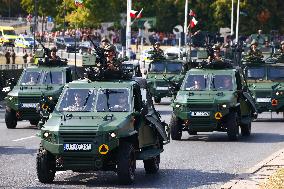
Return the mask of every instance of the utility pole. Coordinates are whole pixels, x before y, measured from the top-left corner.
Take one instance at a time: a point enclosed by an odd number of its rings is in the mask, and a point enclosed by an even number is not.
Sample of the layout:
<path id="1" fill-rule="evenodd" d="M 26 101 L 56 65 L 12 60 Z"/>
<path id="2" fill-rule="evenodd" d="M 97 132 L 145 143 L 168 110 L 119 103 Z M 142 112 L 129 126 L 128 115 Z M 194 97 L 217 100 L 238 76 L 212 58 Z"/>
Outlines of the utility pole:
<path id="1" fill-rule="evenodd" d="M 232 7 L 231 14 L 231 38 L 233 36 L 234 32 L 233 26 L 234 22 L 234 0 L 232 0 L 232 4 L 231 9 Z"/>
<path id="2" fill-rule="evenodd" d="M 132 0 L 127 0 L 127 17 L 126 32 L 126 55 L 129 59 L 131 55 L 130 56 L 131 44 L 131 20 L 130 13 L 132 6 Z"/>
<path id="3" fill-rule="evenodd" d="M 186 0 L 185 3 L 185 14 L 184 29 L 184 43 L 186 47 L 187 45 L 187 41 L 188 27 L 187 29 L 188 25 L 188 0 Z"/>
<path id="4" fill-rule="evenodd" d="M 238 37 L 239 33 L 238 35 L 239 31 L 239 15 L 240 11 L 239 8 L 240 4 L 240 0 L 238 0 L 237 9 L 237 14 L 236 29 L 236 43 L 238 43 Z"/>

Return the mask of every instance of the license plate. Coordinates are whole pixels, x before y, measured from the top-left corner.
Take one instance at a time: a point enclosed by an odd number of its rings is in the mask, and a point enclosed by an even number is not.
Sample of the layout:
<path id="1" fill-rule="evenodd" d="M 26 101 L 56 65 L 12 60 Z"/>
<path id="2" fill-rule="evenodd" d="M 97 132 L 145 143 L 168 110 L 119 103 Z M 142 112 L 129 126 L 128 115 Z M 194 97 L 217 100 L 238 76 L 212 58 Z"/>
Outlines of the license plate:
<path id="1" fill-rule="evenodd" d="M 168 90 L 168 87 L 156 87 L 157 90 Z"/>
<path id="2" fill-rule="evenodd" d="M 256 101 L 259 102 L 271 102 L 271 98 L 257 98 Z"/>
<path id="3" fill-rule="evenodd" d="M 23 108 L 36 108 L 37 104 L 35 103 L 22 103 L 21 106 Z"/>
<path id="4" fill-rule="evenodd" d="M 92 147 L 92 145 L 90 144 L 81 144 L 74 143 L 70 144 L 64 144 L 64 151 L 91 151 Z"/>
<path id="5" fill-rule="evenodd" d="M 190 115 L 194 117 L 203 117 L 210 116 L 210 112 L 191 112 L 191 114 Z"/>

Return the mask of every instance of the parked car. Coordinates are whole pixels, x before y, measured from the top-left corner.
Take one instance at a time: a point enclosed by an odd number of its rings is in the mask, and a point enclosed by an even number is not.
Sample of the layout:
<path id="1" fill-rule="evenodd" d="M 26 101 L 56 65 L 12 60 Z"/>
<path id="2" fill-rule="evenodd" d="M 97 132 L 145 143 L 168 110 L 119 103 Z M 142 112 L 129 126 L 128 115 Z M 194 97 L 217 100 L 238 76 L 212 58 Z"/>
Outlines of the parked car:
<path id="1" fill-rule="evenodd" d="M 38 46 L 38 42 L 35 40 L 34 42 L 34 38 L 29 36 L 21 35 L 15 40 L 14 45 L 16 46 L 14 47 L 28 48 L 32 48 L 34 47 L 34 43 L 36 47 Z"/>
<path id="2" fill-rule="evenodd" d="M 76 49 L 75 47 L 75 43 L 76 43 L 74 38 L 73 37 L 69 37 L 65 36 L 66 37 L 57 37 L 55 40 L 55 45 L 57 48 L 58 49 L 62 49 L 67 51 L 65 52 L 75 52 L 75 49 L 78 53 L 79 49 L 78 47 L 79 45 L 79 41 L 76 45 Z"/>

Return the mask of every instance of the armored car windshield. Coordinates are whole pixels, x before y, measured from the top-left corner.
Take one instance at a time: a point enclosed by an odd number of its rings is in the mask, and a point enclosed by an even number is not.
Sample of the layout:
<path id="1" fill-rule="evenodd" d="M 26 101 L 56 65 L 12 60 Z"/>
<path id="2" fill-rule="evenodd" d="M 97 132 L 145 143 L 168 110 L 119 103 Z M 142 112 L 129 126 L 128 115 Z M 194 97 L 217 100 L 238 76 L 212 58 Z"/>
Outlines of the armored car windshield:
<path id="1" fill-rule="evenodd" d="M 250 67 L 252 68 L 248 68 L 247 71 L 247 78 L 250 79 L 263 79 L 265 77 L 266 73 L 265 67 Z"/>
<path id="2" fill-rule="evenodd" d="M 63 84 L 63 73 L 59 71 L 52 71 L 44 73 L 43 78 L 43 84 Z"/>
<path id="3" fill-rule="evenodd" d="M 159 62 L 154 62 L 152 63 L 150 68 L 150 72 L 157 72 L 155 73 L 164 72 L 175 73 L 179 73 L 181 72 L 183 67 L 182 63 L 178 62 L 170 62 L 166 61 L 163 61 Z"/>
<path id="4" fill-rule="evenodd" d="M 45 84 L 43 85 L 50 84 L 63 84 L 63 73 L 59 71 L 50 71 L 46 72 L 38 71 L 24 71 L 24 72 L 20 80 L 20 85 L 34 85 Z"/>
<path id="5" fill-rule="evenodd" d="M 130 98 L 129 89 L 102 89 L 98 90 L 98 96 L 97 100 L 96 109 L 98 112 L 126 112 L 130 111 L 130 102 L 129 104 Z"/>
<path id="6" fill-rule="evenodd" d="M 162 62 L 155 62 L 151 64 L 150 72 L 164 72 L 165 70 L 165 68 L 166 64 Z"/>
<path id="7" fill-rule="evenodd" d="M 41 73 L 43 72 L 35 71 L 24 71 L 23 75 L 22 76 L 20 81 L 20 85 L 36 85 L 40 83 L 42 79 L 43 74 Z"/>
<path id="8" fill-rule="evenodd" d="M 95 103 L 95 101 L 97 93 L 96 89 L 69 89 L 65 90 L 62 98 L 59 105 L 58 111 L 65 112 L 89 112 L 94 111 Z"/>
<path id="9" fill-rule="evenodd" d="M 207 76 L 203 75 L 188 75 L 188 76 L 185 81 L 183 87 L 184 90 L 191 90 L 198 91 L 207 90 L 208 88 L 208 81 Z"/>
<path id="10" fill-rule="evenodd" d="M 233 86 L 232 77 L 231 75 L 212 75 L 211 82 L 211 88 L 214 90 L 223 90 L 228 91 L 233 90 Z"/>
<path id="11" fill-rule="evenodd" d="M 176 73 L 180 73 L 181 72 L 183 67 L 182 63 L 168 63 L 166 68 L 167 70 L 167 72 Z"/>
<path id="12" fill-rule="evenodd" d="M 284 80 L 284 67 L 269 67 L 268 72 L 268 79 L 271 80 L 278 80 L 276 79 Z"/>

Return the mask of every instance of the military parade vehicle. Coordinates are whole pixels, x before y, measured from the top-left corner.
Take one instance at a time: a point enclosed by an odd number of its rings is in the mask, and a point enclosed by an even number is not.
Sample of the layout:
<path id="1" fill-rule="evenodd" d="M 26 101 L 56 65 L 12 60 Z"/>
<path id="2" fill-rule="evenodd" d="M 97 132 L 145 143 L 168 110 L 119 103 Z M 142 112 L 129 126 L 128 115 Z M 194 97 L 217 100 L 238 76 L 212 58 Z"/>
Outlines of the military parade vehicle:
<path id="1" fill-rule="evenodd" d="M 267 112 L 284 112 L 284 60 L 281 59 L 281 57 L 270 58 L 266 59 L 266 61 L 247 58 L 242 61 L 245 67 L 245 72 L 248 84 L 250 90 L 253 94 L 256 100 L 256 105 L 258 113 Z"/>
<path id="2" fill-rule="evenodd" d="M 186 62 L 182 60 L 177 60 L 159 59 L 155 59 L 150 62 L 148 69 L 146 77 L 148 83 L 150 87 L 150 91 L 154 98 L 155 103 L 160 103 L 162 98 L 165 97 L 170 97 L 174 94 L 176 93 L 181 84 L 186 72 L 188 68 L 186 67 L 188 66 Z"/>
<path id="3" fill-rule="evenodd" d="M 129 184 L 133 182 L 135 177 L 136 160 L 143 160 L 146 173 L 156 173 L 159 169 L 160 155 L 163 151 L 163 145 L 169 142 L 169 136 L 166 131 L 168 125 L 161 121 L 160 116 L 153 106 L 152 97 L 148 89 L 146 79 L 131 79 L 132 75 L 125 71 L 119 70 L 119 74 L 114 71 L 105 70 L 106 61 L 101 48 L 96 47 L 96 55 L 91 55 L 83 61 L 83 65 L 86 66 L 86 78 L 66 84 L 55 108 L 42 128 L 40 134 L 41 140 L 41 144 L 37 154 L 37 173 L 39 181 L 43 183 L 49 183 L 53 181 L 55 176 L 56 171 L 67 170 L 71 170 L 80 172 L 91 171 L 114 171 L 117 173 L 119 180 L 122 184 Z"/>
<path id="4" fill-rule="evenodd" d="M 67 60 L 60 60 L 52 61 L 45 57 L 44 52 L 40 51 L 36 53 L 39 60 L 39 65 L 32 66 L 24 69 L 16 85 L 13 90 L 9 92 L 5 98 L 6 106 L 5 120 L 7 128 L 10 129 L 16 128 L 17 121 L 25 120 L 29 120 L 31 125 L 37 125 L 41 118 L 39 110 L 43 110 L 49 113 L 52 111 L 49 107 L 44 104 L 40 106 L 40 102 L 43 97 L 47 98 L 50 104 L 56 103 L 62 90 L 64 85 L 72 80 L 72 76 L 71 69 L 67 65 Z M 47 117 L 49 115 L 44 115 Z"/>
<path id="5" fill-rule="evenodd" d="M 187 73 L 175 100 L 171 105 L 173 108 L 173 112 L 170 124 L 171 132 L 171 136 L 173 140 L 180 140 L 182 136 L 182 131 L 187 131 L 191 135 L 195 135 L 199 132 L 209 132 L 216 131 L 227 132 L 228 136 L 230 140 L 237 140 L 239 136 L 239 126 L 241 129 L 241 134 L 244 136 L 249 136 L 251 132 L 251 123 L 256 115 L 256 108 L 254 104 L 254 100 L 250 93 L 246 83 L 241 69 L 233 68 L 231 64 L 227 62 L 214 62 L 214 61 L 209 64 L 205 63 L 196 68 L 190 69 Z"/>

